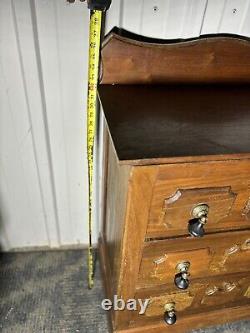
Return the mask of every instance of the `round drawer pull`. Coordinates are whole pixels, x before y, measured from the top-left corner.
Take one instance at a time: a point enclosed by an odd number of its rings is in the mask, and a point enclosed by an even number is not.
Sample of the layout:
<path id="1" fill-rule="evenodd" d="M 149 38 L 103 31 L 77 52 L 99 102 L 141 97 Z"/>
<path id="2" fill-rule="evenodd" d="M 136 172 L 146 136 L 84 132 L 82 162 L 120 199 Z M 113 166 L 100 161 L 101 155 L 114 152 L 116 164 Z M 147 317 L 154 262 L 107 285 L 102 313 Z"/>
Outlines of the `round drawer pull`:
<path id="1" fill-rule="evenodd" d="M 184 290 L 188 288 L 189 284 L 189 278 L 188 280 L 189 275 L 190 275 L 188 271 L 190 266 L 190 263 L 188 262 L 181 262 L 183 263 L 179 263 L 176 268 L 179 273 L 176 274 L 175 277 L 174 281 L 176 286 L 180 289 Z"/>
<path id="2" fill-rule="evenodd" d="M 169 303 L 165 305 L 164 310 L 165 308 L 164 319 L 165 323 L 169 325 L 171 325 L 175 324 L 177 319 L 175 309 L 175 303 L 173 302 L 174 303 Z"/>
<path id="3" fill-rule="evenodd" d="M 195 206 L 192 212 L 193 219 L 190 222 L 189 220 L 188 230 L 191 235 L 195 237 L 203 237 L 205 233 L 204 226 L 207 222 L 208 217 L 209 207 L 207 204 L 200 204 L 196 206 Z"/>

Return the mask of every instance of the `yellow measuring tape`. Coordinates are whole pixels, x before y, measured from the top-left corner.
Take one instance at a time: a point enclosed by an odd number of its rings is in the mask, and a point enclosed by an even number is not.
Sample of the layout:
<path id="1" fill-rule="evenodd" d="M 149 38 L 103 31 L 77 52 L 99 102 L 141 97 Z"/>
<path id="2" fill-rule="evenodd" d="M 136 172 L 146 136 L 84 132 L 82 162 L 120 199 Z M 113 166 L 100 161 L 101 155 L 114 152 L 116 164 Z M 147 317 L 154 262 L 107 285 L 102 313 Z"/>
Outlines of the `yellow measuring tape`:
<path id="1" fill-rule="evenodd" d="M 94 253 L 92 243 L 93 208 L 93 163 L 94 159 L 93 155 L 94 151 L 94 144 L 96 121 L 97 88 L 99 71 L 99 64 L 100 42 L 101 35 L 102 17 L 102 11 L 96 10 L 91 12 L 90 24 L 89 39 L 89 58 L 88 81 L 88 89 L 87 112 L 87 148 L 88 170 L 88 188 L 89 210 L 88 220 L 89 234 L 88 261 L 88 285 L 91 290 L 94 284 Z"/>

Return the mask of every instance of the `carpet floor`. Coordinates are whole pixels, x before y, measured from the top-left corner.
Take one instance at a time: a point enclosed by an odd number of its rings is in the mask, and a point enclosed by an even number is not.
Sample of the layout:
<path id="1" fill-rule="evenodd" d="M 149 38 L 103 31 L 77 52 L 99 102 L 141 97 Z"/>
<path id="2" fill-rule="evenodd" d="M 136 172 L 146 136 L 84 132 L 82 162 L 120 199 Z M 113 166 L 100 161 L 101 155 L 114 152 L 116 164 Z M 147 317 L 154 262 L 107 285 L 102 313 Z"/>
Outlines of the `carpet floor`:
<path id="1" fill-rule="evenodd" d="M 8 253 L 0 254 L 0 332 L 7 333 L 78 333 L 108 333 L 107 313 L 101 308 L 100 304 L 104 296 L 98 263 L 97 266 L 95 280 L 95 287 L 91 290 L 87 290 L 87 282 L 86 251 L 80 250 L 69 250 L 65 251 L 50 251 L 22 253 Z M 250 333 L 250 321 L 242 321 L 236 323 L 195 331 L 197 333 Z"/>

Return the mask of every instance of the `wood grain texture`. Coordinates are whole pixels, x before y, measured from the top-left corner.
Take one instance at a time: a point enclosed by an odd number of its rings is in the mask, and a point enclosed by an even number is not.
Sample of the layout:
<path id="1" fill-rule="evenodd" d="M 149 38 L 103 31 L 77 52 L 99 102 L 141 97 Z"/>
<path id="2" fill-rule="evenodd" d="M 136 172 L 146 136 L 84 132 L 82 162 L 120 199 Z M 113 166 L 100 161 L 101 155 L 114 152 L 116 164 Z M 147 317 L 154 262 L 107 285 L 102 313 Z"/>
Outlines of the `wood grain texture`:
<path id="1" fill-rule="evenodd" d="M 175 165 L 138 167 L 133 167 L 130 171 L 130 176 L 122 177 L 118 170 L 125 166 L 119 166 L 111 141 L 109 148 L 108 188 L 107 203 L 110 207 L 107 209 L 105 235 L 111 234 L 105 242 L 107 262 L 105 270 L 109 282 L 108 295 L 116 294 L 126 300 L 138 296 L 140 290 L 153 287 L 176 288 L 173 282 L 177 264 L 183 261 L 190 261 L 191 285 L 197 286 L 200 284 L 195 280 L 209 276 L 219 277 L 217 282 L 234 283 L 227 279 L 222 281 L 221 274 L 230 274 L 236 272 L 247 272 L 250 260 L 250 235 L 249 231 L 207 235 L 202 239 L 196 239 L 189 237 L 157 241 L 143 242 L 146 235 L 147 222 L 149 218 L 150 208 L 156 195 L 153 189 L 166 187 L 157 182 L 165 182 L 167 177 L 170 181 L 169 186 L 180 179 L 182 182 L 192 176 L 199 179 L 205 169 L 206 173 L 206 181 L 215 180 L 214 174 L 215 170 L 221 170 L 210 161 L 212 174 L 209 174 L 207 163 L 199 172 L 200 164 L 177 165 L 179 169 Z M 249 161 L 228 161 L 228 165 L 230 177 L 230 183 L 236 180 L 241 182 L 248 173 Z M 133 313 L 126 311 L 112 313 L 113 327 L 117 330 L 123 329 L 138 322 Z M 117 201 L 117 193 L 124 190 L 119 185 L 121 181 L 120 177 L 129 184 L 123 184 L 127 197 L 122 196 L 126 203 L 126 216 L 117 220 L 110 217 L 108 210 L 116 217 L 119 210 L 125 204 Z M 211 287 L 203 282 L 199 293 L 199 302 L 203 304 L 203 308 L 211 307 L 211 299 L 215 301 L 221 297 L 221 286 L 212 299 L 205 296 L 205 288 Z M 229 304 L 242 295 L 242 288 L 238 287 L 231 293 L 226 295 Z M 179 310 L 186 307 L 181 302 L 182 296 L 177 296 Z M 229 188 L 223 183 L 222 195 L 230 193 Z M 183 300 L 184 304 L 191 304 L 192 288 L 187 300 Z M 224 168 L 218 178 L 222 182 L 221 176 L 228 177 Z M 174 168 L 177 172 L 172 174 L 166 167 Z M 195 172 L 188 171 L 191 166 L 196 167 Z M 195 310 L 195 303 L 192 302 L 191 312 Z M 243 292 L 246 293 L 249 286 L 247 283 Z M 158 311 L 156 306 L 152 313 Z M 225 162 L 221 162 L 221 166 L 225 166 Z M 237 168 L 241 170 L 240 176 Z M 236 172 L 234 177 L 232 170 Z M 243 184 L 247 187 L 247 182 Z M 114 241 L 110 238 L 114 236 Z"/>
<path id="2" fill-rule="evenodd" d="M 126 32 L 115 28 L 106 38 L 103 45 L 102 54 L 102 76 L 101 83 L 106 84 L 142 84 L 194 82 L 199 83 L 210 82 L 250 82 L 250 44 L 248 40 L 240 37 L 230 36 L 216 37 L 206 36 L 191 40 L 179 41 L 169 41 L 149 39 Z"/>
<path id="3" fill-rule="evenodd" d="M 123 236 L 122 245 L 121 268 L 119 279 L 118 295 L 122 297 L 125 301 L 134 297 L 142 254 L 143 242 L 145 238 L 148 215 L 148 206 L 150 203 L 152 195 L 152 188 L 155 178 L 157 170 L 155 169 L 152 170 L 147 168 L 139 168 L 133 167 L 132 174 L 130 181 L 127 206 L 127 211 Z M 116 327 L 119 328 L 126 327 L 130 321 L 131 311 L 125 311 L 119 312 L 119 311 L 115 313 L 116 323 Z"/>
<path id="4" fill-rule="evenodd" d="M 106 249 L 109 259 L 110 270 L 112 271 L 111 280 L 112 293 L 116 294 L 118 290 L 119 278 L 121 263 L 122 242 L 125 219 L 128 190 L 130 171 L 130 166 L 119 166 L 111 140 L 109 140 L 108 147 L 108 154 L 109 162 L 107 170 L 107 181 L 106 207 L 105 211 L 106 215 L 103 233 Z"/>
<path id="5" fill-rule="evenodd" d="M 102 164 L 103 172 L 102 187 L 101 191 L 102 199 L 102 208 L 100 220 L 101 220 L 101 235 L 105 240 L 106 238 L 106 226 L 107 218 L 106 220 L 107 207 L 107 203 L 108 182 L 108 178 L 109 158 L 109 154 L 110 138 L 106 121 L 103 118 L 103 149 Z"/>
<path id="6" fill-rule="evenodd" d="M 228 275 L 228 274 L 217 277 L 209 277 L 197 280 L 193 283 L 188 291 L 174 291 L 170 288 L 164 286 L 160 286 L 153 288 L 139 289 L 135 295 L 135 299 L 141 298 L 142 299 L 151 298 L 152 307 L 148 309 L 148 315 L 139 315 L 137 311 L 132 313 L 130 317 L 130 322 L 126 329 L 115 329 L 114 314 L 113 310 L 108 313 L 110 321 L 110 332 L 122 333 L 163 332 L 181 332 L 185 333 L 196 328 L 201 328 L 245 318 L 250 318 L 250 309 L 248 304 L 250 301 L 250 282 L 249 273 L 240 273 Z M 107 296 L 112 299 L 110 280 L 111 272 L 107 261 L 108 257 L 105 253 L 105 243 L 100 238 L 100 254 L 105 288 Z M 178 309 L 178 322 L 172 327 L 168 326 L 163 322 L 162 318 L 164 311 L 163 307 L 166 301 L 178 301 L 177 305 Z M 205 317 L 210 317 L 209 321 L 204 320 L 204 311 L 206 312 Z M 232 314 L 228 317 L 224 315 L 228 313 Z M 232 290 L 227 288 L 231 286 Z M 240 302 L 241 306 L 237 306 Z"/>
<path id="7" fill-rule="evenodd" d="M 137 310 L 134 314 L 131 324 L 138 326 L 139 323 L 148 325 L 154 321 L 163 319 L 164 307 L 167 303 L 175 302 L 175 309 L 179 320 L 188 315 L 195 313 L 207 312 L 216 309 L 229 308 L 237 304 L 246 304 L 250 302 L 248 292 L 250 281 L 249 273 L 236 273 L 238 274 L 225 275 L 221 275 L 218 277 L 207 277 L 203 279 L 199 279 L 194 281 L 187 290 L 182 291 L 177 289 L 162 287 L 140 289 L 136 294 L 136 298 L 146 299 L 149 298 L 150 302 L 148 307 L 144 315 L 140 315 Z"/>
<path id="8" fill-rule="evenodd" d="M 176 269 L 178 263 L 189 261 L 190 265 L 189 271 L 191 284 L 197 278 L 209 276 L 216 276 L 227 273 L 246 272 L 249 270 L 250 260 L 250 230 L 246 231 L 239 231 L 209 235 L 198 239 L 191 237 L 154 241 L 145 243 L 143 253 L 137 285 L 137 289 L 148 287 L 163 285 L 169 285 L 175 288 L 174 281 L 175 276 L 178 272 Z"/>
<path id="9" fill-rule="evenodd" d="M 151 204 L 148 228 L 147 229 L 147 237 L 171 237 L 175 235 L 188 235 L 188 224 L 192 218 L 192 209 L 197 205 L 201 203 L 205 203 L 209 205 L 208 221 L 205 226 L 206 233 L 217 231 L 250 228 L 250 221 L 246 213 L 250 194 L 250 160 L 246 159 L 238 161 L 233 160 L 213 162 L 189 163 L 162 165 L 158 166 L 158 173 L 153 192 L 153 198 Z M 168 201 L 175 196 L 178 191 L 184 195 L 184 198 L 179 197 L 175 202 L 176 207 Z"/>
<path id="10" fill-rule="evenodd" d="M 134 297 L 137 278 L 141 259 L 142 247 L 146 232 L 148 213 L 147 208 L 150 204 L 153 186 L 157 169 L 130 168 L 129 166 L 119 165 L 112 142 L 113 141 L 109 140 L 108 151 L 107 185 L 106 206 L 106 213 L 104 226 L 101 238 L 102 238 L 102 255 L 105 275 L 109 277 L 107 290 L 109 295 L 117 295 L 125 300 Z M 112 318 L 114 327 L 124 327 L 128 326 L 130 313 L 127 311 L 112 313 Z"/>
<path id="11" fill-rule="evenodd" d="M 107 251 L 106 243 L 102 234 L 101 234 L 99 238 L 98 247 L 98 255 L 99 253 L 101 271 L 104 290 L 105 292 L 105 296 L 110 299 L 112 299 L 113 295 L 113 289 L 111 284 L 112 278 L 112 272 L 110 266 L 110 261 L 109 263 L 110 258 Z M 114 311 L 109 311 L 107 315 L 108 315 L 109 332 L 114 333 L 113 329 L 115 325 Z"/>
<path id="12" fill-rule="evenodd" d="M 207 155 L 193 156 L 171 157 L 150 158 L 127 160 L 119 160 L 119 164 L 122 165 L 145 166 L 148 165 L 175 164 L 184 163 L 188 163 L 192 162 L 194 163 L 198 162 L 219 161 L 237 160 L 250 159 L 250 153 L 243 153 L 239 154 L 223 154 Z"/>
<path id="13" fill-rule="evenodd" d="M 184 237 L 144 242 L 146 235 L 146 230 L 154 200 L 158 198 L 157 193 L 164 193 L 179 181 L 186 189 L 191 184 L 195 188 L 208 187 L 211 197 L 216 196 L 216 202 L 220 202 L 217 196 L 221 195 L 224 209 L 224 199 L 228 196 L 233 198 L 233 202 L 243 209 L 249 200 L 249 186 L 248 182 L 249 170 L 249 160 L 238 160 L 239 161 L 195 163 L 149 166 L 138 166 L 130 168 L 130 174 L 121 178 L 129 183 L 124 187 L 128 195 L 121 200 L 126 200 L 126 215 L 117 221 L 106 214 L 106 232 L 119 239 L 117 248 L 110 238 L 110 242 L 106 241 L 106 256 L 108 264 L 105 269 L 109 295 L 116 294 L 125 300 L 139 296 L 144 291 L 148 297 L 161 297 L 167 290 L 178 293 L 173 281 L 176 273 L 176 267 L 179 262 L 186 261 L 191 262 L 190 275 L 191 284 L 187 299 L 182 296 L 175 297 L 179 311 L 187 311 L 188 317 L 197 310 L 197 304 L 205 311 L 211 311 L 218 302 L 218 310 L 223 304 L 217 300 L 225 299 L 226 306 L 233 306 L 240 303 L 243 307 L 245 303 L 249 302 L 248 294 L 249 282 L 238 285 L 224 295 L 225 284 L 235 284 L 234 280 L 229 276 L 224 278 L 225 274 L 229 274 L 241 272 L 247 274 L 250 261 L 250 231 L 232 231 L 231 223 L 227 229 L 231 232 L 207 235 L 202 239 Z M 148 329 L 155 321 L 161 302 L 160 298 L 147 319 L 137 318 L 134 313 L 127 311 L 112 312 L 113 331 L 118 332 L 137 325 Z M 120 179 L 119 172 L 113 172 L 124 167 L 119 164 L 111 141 L 109 147 L 111 153 L 109 157 L 108 186 L 107 204 L 111 206 L 109 210 L 114 212 L 125 204 L 118 200 L 115 204 L 113 194 L 123 190 L 120 186 Z M 216 291 L 211 298 L 206 294 L 213 286 L 204 282 L 200 285 L 198 280 L 207 277 L 216 278 Z M 204 198 L 204 191 L 198 191 L 195 200 Z M 156 288 L 161 294 L 156 295 L 152 288 Z M 166 295 L 165 300 L 172 298 Z M 114 280 L 118 287 L 114 288 Z M 246 216 L 242 216 L 243 219 L 247 221 Z M 206 190 L 205 197 L 209 198 Z M 194 291 L 197 286 L 198 291 Z"/>
<path id="14" fill-rule="evenodd" d="M 249 319 L 250 307 L 248 303 L 247 305 L 237 306 L 231 308 L 211 310 L 204 315 L 204 313 L 196 314 L 191 314 L 180 319 L 176 324 L 172 326 L 168 326 L 161 320 L 150 324 L 145 326 L 138 326 L 133 328 L 129 328 L 121 330 L 115 330 L 114 333 L 166 333 L 187 333 L 194 329 L 198 329 L 206 327 L 210 327 L 218 324 L 229 323 L 233 321 L 241 320 L 245 319 Z"/>
<path id="15" fill-rule="evenodd" d="M 178 333 L 249 316 L 250 288 L 249 268 L 250 262 L 250 222 L 249 218 L 250 178 L 250 104 L 249 100 L 250 86 L 250 43 L 236 38 L 206 38 L 178 43 L 150 43 L 144 39 L 132 40 L 112 32 L 106 40 L 102 51 L 103 75 L 99 89 L 99 95 L 106 119 L 110 136 L 107 178 L 107 201 L 102 254 L 108 294 L 116 294 L 125 301 L 135 298 L 150 299 L 150 304 L 145 315 L 125 310 L 111 313 L 113 332 L 165 332 Z M 204 238 L 188 237 L 188 224 L 194 217 L 191 212 L 198 204 L 207 204 L 209 209 Z M 176 287 L 174 280 L 179 271 L 177 264 L 189 261 L 190 265 L 188 270 L 190 283 L 187 290 L 182 291 Z M 164 304 L 174 302 L 179 316 L 175 326 L 168 326 L 163 322 Z"/>
<path id="16" fill-rule="evenodd" d="M 162 163 L 159 159 L 164 158 L 164 163 L 168 163 L 167 158 L 179 158 L 179 162 L 190 159 L 190 157 L 200 156 L 204 159 L 215 159 L 215 155 L 221 159 L 230 158 L 230 154 L 250 154 L 250 115 L 249 111 L 250 105 L 250 85 L 164 85 L 158 86 L 136 85 L 126 86 L 120 85 L 114 86 L 102 84 L 99 88 L 99 95 L 118 157 L 120 161 L 142 160 L 138 164 Z"/>
<path id="17" fill-rule="evenodd" d="M 237 196 L 237 194 L 232 192 L 230 186 L 228 187 L 215 187 L 184 189 L 178 189 L 175 194 L 170 197 L 165 199 L 164 204 L 162 210 L 161 221 L 166 228 L 181 228 L 186 227 L 186 222 L 196 217 L 193 214 L 193 209 L 201 203 L 204 203 L 208 205 L 209 209 L 208 213 L 209 217 L 210 225 L 212 224 L 216 226 L 221 220 L 227 218 L 231 212 L 232 207 Z"/>

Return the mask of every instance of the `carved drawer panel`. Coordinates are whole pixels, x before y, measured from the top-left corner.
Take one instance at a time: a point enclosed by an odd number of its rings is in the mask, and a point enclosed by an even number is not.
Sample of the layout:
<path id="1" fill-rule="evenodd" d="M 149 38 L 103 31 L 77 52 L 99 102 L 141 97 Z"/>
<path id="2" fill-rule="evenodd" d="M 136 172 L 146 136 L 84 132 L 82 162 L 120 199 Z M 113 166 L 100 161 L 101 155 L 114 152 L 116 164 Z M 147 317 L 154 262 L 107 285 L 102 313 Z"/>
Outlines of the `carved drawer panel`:
<path id="1" fill-rule="evenodd" d="M 151 287 L 158 285 L 175 286 L 179 283 L 176 279 L 181 274 L 180 265 L 188 263 L 186 279 L 191 286 L 193 281 L 198 278 L 230 273 L 245 272 L 249 270 L 250 264 L 250 231 L 237 231 L 229 233 L 219 233 L 206 236 L 202 238 L 195 238 L 191 237 L 146 242 L 144 248 L 138 277 L 137 288 Z"/>
<path id="2" fill-rule="evenodd" d="M 163 317 L 167 304 L 174 304 L 174 309 L 178 318 L 186 314 L 204 312 L 214 309 L 226 307 L 225 308 L 234 306 L 236 304 L 245 304 L 250 303 L 250 296 L 249 292 L 250 288 L 250 278 L 249 273 L 239 273 L 237 274 L 225 275 L 205 279 L 201 279 L 191 285 L 189 289 L 184 291 L 158 289 L 144 289 L 138 290 L 135 298 L 148 299 L 150 300 L 145 312 L 142 316 L 136 313 L 134 317 L 140 320 L 149 320 L 155 317 Z"/>
<path id="3" fill-rule="evenodd" d="M 195 218 L 194 214 L 194 209 L 197 205 L 204 204 L 208 206 L 207 220 L 205 226 L 205 233 L 223 230 L 239 229 L 243 228 L 250 227 L 250 160 L 218 162 L 190 163 L 163 165 L 158 167 L 158 172 L 153 191 L 147 231 L 147 237 L 151 238 L 155 237 L 171 237 L 177 235 L 184 235 L 189 233 L 188 228 L 190 222 Z"/>

